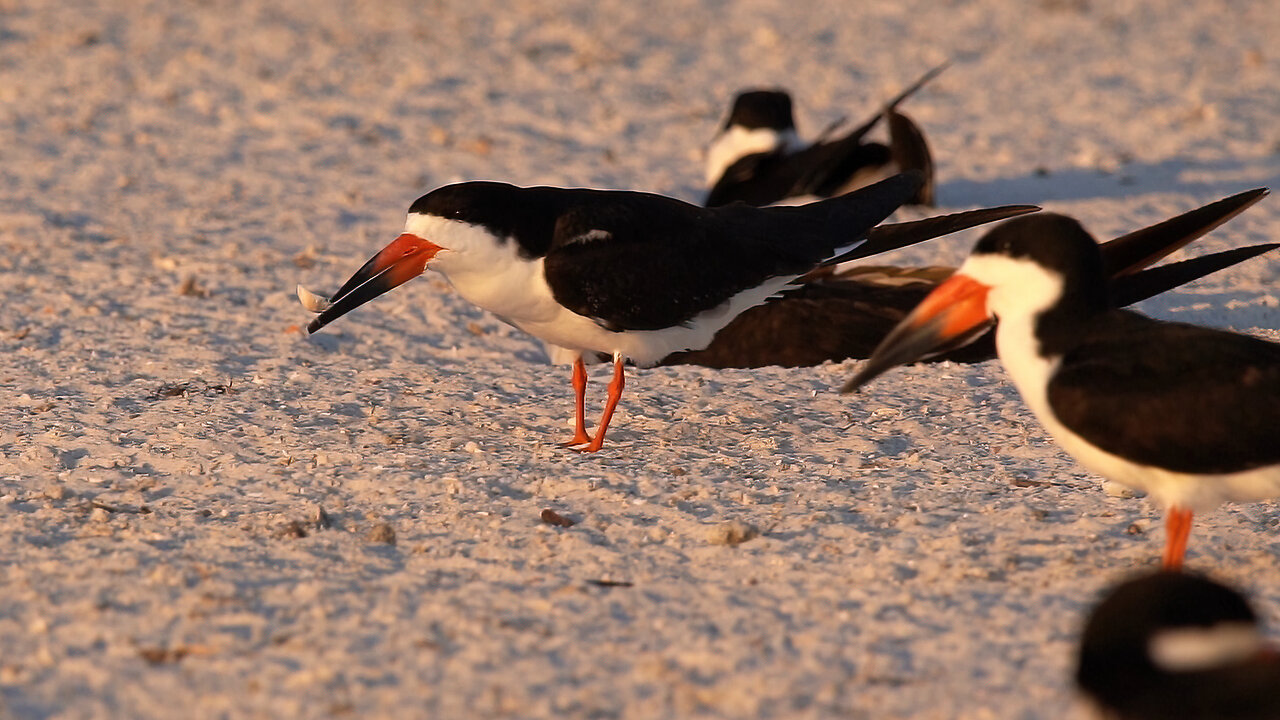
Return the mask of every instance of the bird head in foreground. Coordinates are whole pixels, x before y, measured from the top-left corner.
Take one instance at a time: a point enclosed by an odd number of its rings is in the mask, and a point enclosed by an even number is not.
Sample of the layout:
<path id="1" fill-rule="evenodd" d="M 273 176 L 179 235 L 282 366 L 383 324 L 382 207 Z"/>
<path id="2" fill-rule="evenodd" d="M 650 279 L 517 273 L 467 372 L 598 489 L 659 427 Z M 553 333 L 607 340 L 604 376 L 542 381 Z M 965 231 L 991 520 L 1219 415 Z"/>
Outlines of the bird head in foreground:
<path id="1" fill-rule="evenodd" d="M 1109 307 L 1102 258 L 1096 242 L 1074 219 L 1048 212 L 1011 219 L 982 237 L 962 266 L 928 296 L 886 336 L 863 367 L 841 389 L 850 393 L 896 365 L 906 364 L 966 344 L 988 329 L 996 318 L 1036 317 L 1048 311 L 1059 315 L 1059 327 L 1070 328 L 1072 319 L 1083 319 Z"/>
<path id="2" fill-rule="evenodd" d="M 1082 691 L 1120 718 L 1190 717 L 1273 718 L 1278 706 L 1275 681 L 1280 678 L 1280 665 L 1273 651 L 1265 644 L 1254 612 L 1241 593 L 1207 578 L 1181 572 L 1164 571 L 1137 576 L 1112 588 L 1091 612 L 1081 634 L 1076 681 Z"/>

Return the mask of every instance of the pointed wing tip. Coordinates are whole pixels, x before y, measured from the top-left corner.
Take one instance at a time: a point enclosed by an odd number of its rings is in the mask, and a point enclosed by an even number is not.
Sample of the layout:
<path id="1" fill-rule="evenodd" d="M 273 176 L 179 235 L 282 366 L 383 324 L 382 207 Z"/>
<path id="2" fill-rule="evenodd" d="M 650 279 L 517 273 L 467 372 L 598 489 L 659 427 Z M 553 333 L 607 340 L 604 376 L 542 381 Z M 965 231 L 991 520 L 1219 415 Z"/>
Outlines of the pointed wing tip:
<path id="1" fill-rule="evenodd" d="M 917 169 L 911 168 L 897 173 L 869 187 L 883 186 L 896 201 L 894 210 L 910 201 L 928 181 L 925 173 Z"/>
<path id="2" fill-rule="evenodd" d="M 1259 187 L 1238 193 L 1213 203 L 1206 207 L 1218 207 L 1227 206 L 1232 208 L 1230 214 L 1225 216 L 1227 220 L 1255 204 L 1263 198 L 1270 194 L 1270 189 L 1266 187 Z"/>
<path id="3" fill-rule="evenodd" d="M 1205 206 L 1198 210 L 1204 210 L 1210 208 L 1228 208 L 1219 218 L 1220 224 L 1238 215 L 1271 193 L 1268 187 L 1259 187 L 1235 194 Z"/>

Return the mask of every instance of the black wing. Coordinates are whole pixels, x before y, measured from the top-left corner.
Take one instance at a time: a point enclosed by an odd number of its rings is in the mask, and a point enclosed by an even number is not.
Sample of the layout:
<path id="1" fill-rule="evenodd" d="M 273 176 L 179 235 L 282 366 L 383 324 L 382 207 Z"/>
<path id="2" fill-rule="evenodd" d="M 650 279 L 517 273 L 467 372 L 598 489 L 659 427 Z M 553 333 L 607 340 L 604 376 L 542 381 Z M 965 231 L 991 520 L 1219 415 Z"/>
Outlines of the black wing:
<path id="1" fill-rule="evenodd" d="M 1064 426 L 1104 450 L 1137 462 L 1180 472 L 1208 474 L 1234 472 L 1280 463 L 1280 345 L 1245 335 L 1184 324 L 1162 322 L 1124 311 L 1111 311 L 1083 342 L 1065 355 L 1049 386 L 1049 404 Z"/>
<path id="2" fill-rule="evenodd" d="M 1113 277 L 1138 271 L 1156 262 L 1225 223 L 1270 193 L 1266 188 L 1257 188 L 1222 199 L 1142 229 L 1134 231 L 1101 244 L 1104 261 L 1108 273 Z"/>
<path id="3" fill-rule="evenodd" d="M 765 206 L 791 196 L 804 170 L 803 164 L 794 155 L 775 151 L 744 156 L 730 165 L 709 192 L 704 203 L 705 207 L 718 207 L 738 202 L 757 207 Z"/>
<path id="4" fill-rule="evenodd" d="M 869 229 L 893 212 L 919 185 L 918 175 L 900 175 L 846 196 L 800 207 L 753 208 L 742 205 L 703 209 L 650 196 L 632 194 L 613 202 L 599 200 L 567 207 L 559 219 L 543 271 L 556 300 L 572 311 L 591 318 L 610 330 L 657 330 L 686 323 L 700 313 L 717 307 L 739 292 L 760 285 L 774 277 L 804 274 L 842 247 L 864 236 Z"/>
<path id="5" fill-rule="evenodd" d="M 1115 307 L 1123 307 L 1136 303 L 1270 251 L 1280 246 L 1280 243 L 1267 243 L 1223 251 L 1112 277 L 1110 287 L 1111 299 Z"/>
<path id="6" fill-rule="evenodd" d="M 907 115 L 891 109 L 888 114 L 890 141 L 890 150 L 894 164 L 900 170 L 917 170 L 925 176 L 926 182 L 910 203 L 931 207 L 935 206 L 934 166 L 932 155 L 922 130 Z"/>

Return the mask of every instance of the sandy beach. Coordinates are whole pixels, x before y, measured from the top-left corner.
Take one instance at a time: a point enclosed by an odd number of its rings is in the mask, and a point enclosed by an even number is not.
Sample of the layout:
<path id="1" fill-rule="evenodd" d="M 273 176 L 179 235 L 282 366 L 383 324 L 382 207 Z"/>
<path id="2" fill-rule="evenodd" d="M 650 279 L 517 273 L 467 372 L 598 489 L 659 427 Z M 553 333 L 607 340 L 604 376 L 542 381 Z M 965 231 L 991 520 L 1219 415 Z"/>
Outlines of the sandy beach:
<path id="1" fill-rule="evenodd" d="M 295 284 L 330 292 L 400 231 L 410 202 L 432 188 L 460 180 L 635 189 L 700 200 L 703 152 L 737 89 L 780 84 L 793 92 L 802 136 L 844 116 L 856 123 L 933 65 L 952 66 L 903 106 L 929 137 L 937 164 L 939 208 L 900 210 L 898 221 L 994 204 L 1033 203 L 1077 217 L 1099 238 L 1113 237 L 1251 187 L 1280 187 L 1280 15 L 1273 2 L 1014 0 L 824 4 L 773 0 L 462 2 L 0 0 L 0 683 L 0 718 L 1088 718 L 1069 681 L 1082 617 L 1103 589 L 1158 562 L 1165 537 L 1158 506 L 1110 492 L 1053 444 L 996 363 L 921 365 L 893 371 L 854 397 L 836 392 L 858 364 L 724 371 L 687 367 L 634 370 L 604 451 L 586 457 L 555 447 L 571 433 L 569 369 L 549 365 L 540 343 L 462 300 L 432 272 L 307 338 Z M 1280 638 L 1280 504 L 1230 505 L 1196 518 L 1187 565 L 1244 589 Z M 1273 252 L 1142 304 L 1145 313 L 1280 339 L 1280 253 Z M 1280 239 L 1280 199 L 1270 196 L 1174 259 Z M 970 231 L 876 258 L 876 263 L 958 264 L 981 233 Z M 608 370 L 592 371 L 587 412 L 599 412 Z"/>

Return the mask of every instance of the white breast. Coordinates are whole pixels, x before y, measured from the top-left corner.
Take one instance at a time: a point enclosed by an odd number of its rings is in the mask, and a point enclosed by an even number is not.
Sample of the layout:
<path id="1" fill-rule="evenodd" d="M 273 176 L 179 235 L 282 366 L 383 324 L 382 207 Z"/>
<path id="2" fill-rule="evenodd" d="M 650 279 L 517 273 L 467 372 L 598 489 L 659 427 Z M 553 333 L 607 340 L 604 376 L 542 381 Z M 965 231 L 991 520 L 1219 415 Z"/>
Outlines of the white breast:
<path id="1" fill-rule="evenodd" d="M 723 176 L 726 170 L 738 160 L 749 155 L 774 151 L 780 149 L 791 151 L 799 149 L 802 145 L 794 130 L 779 131 L 768 128 L 748 129 L 735 125 L 718 135 L 708 149 L 706 169 L 706 184 L 711 187 Z"/>

